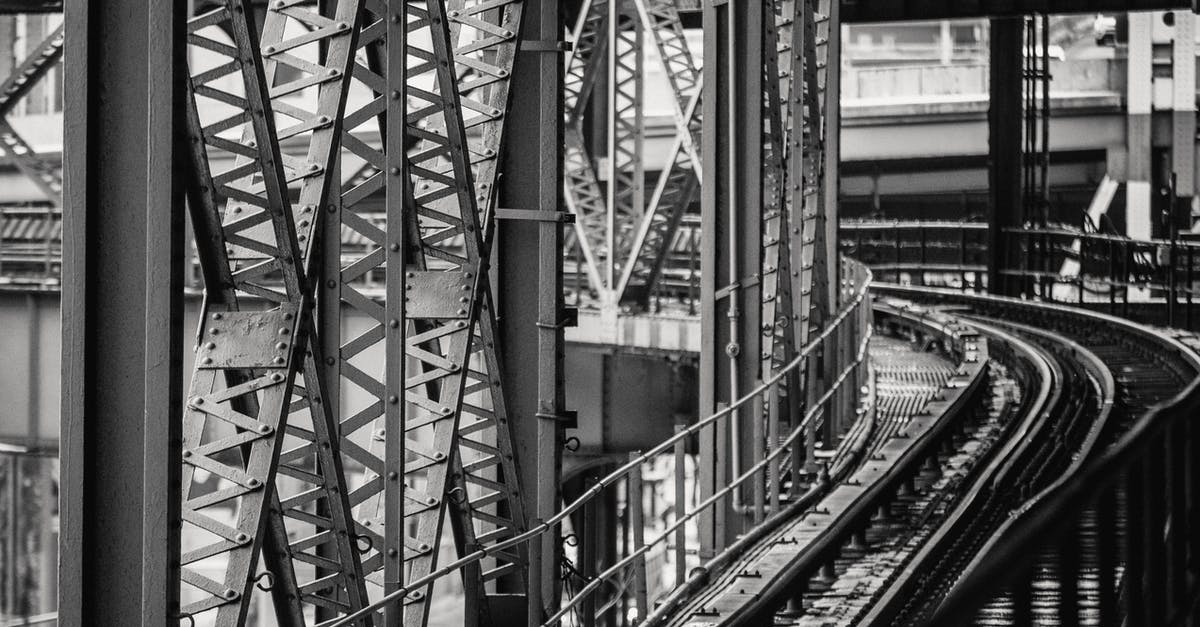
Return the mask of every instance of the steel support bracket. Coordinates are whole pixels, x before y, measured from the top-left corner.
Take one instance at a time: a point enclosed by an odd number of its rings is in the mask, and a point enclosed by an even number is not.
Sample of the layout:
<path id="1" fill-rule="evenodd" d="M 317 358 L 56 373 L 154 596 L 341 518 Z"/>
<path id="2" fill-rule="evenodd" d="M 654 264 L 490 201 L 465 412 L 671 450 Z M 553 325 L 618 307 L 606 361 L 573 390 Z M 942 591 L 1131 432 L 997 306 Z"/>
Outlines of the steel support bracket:
<path id="1" fill-rule="evenodd" d="M 548 52 L 555 53 L 572 51 L 574 48 L 573 42 L 562 40 L 522 40 L 520 43 L 520 51 L 525 52 Z"/>
<path id="2" fill-rule="evenodd" d="M 743 288 L 754 287 L 760 283 L 760 275 L 754 275 L 754 276 L 735 282 L 720 289 L 715 291 L 715 300 L 721 300 L 727 298 L 738 290 Z"/>
<path id="3" fill-rule="evenodd" d="M 551 324 L 539 322 L 535 324 L 538 328 L 551 329 L 561 329 L 578 327 L 578 308 L 572 307 L 564 307 L 562 310 L 563 316 L 557 324 Z"/>
<path id="4" fill-rule="evenodd" d="M 538 419 L 554 420 L 562 423 L 565 428 L 578 428 L 578 412 L 575 410 L 564 410 L 560 413 L 555 413 L 539 411 L 535 415 Z"/>
<path id="5" fill-rule="evenodd" d="M 495 210 L 495 218 L 499 220 L 521 220 L 541 222 L 560 222 L 566 224 L 576 224 L 576 216 L 574 213 L 558 211 L 552 213 L 543 211 L 531 210 L 499 208 Z"/>

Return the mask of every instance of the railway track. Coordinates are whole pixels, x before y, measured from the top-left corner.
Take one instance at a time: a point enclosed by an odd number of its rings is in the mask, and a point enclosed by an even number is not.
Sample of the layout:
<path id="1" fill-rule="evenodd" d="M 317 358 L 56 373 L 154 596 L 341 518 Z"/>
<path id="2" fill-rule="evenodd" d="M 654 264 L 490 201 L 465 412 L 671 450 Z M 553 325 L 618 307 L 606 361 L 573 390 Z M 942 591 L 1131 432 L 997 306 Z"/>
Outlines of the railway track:
<path id="1" fill-rule="evenodd" d="M 673 608 L 683 610 L 672 625 L 759 625 L 772 615 L 775 625 L 921 625 L 933 618 L 946 598 L 977 565 L 1007 527 L 1116 444 L 1153 407 L 1178 395 L 1200 374 L 1200 355 L 1172 334 L 1094 312 L 1053 305 L 922 288 L 880 285 L 876 311 L 918 327 L 939 328 L 945 341 L 975 334 L 986 347 L 989 393 L 976 393 L 974 404 L 957 404 L 943 422 L 954 425 L 953 434 L 907 452 L 904 466 L 877 453 L 907 436 L 902 415 L 925 402 L 940 376 L 934 367 L 890 374 L 899 389 L 883 390 L 859 469 L 891 463 L 887 481 L 880 485 L 857 484 L 853 473 L 838 486 L 858 486 L 852 496 L 825 501 L 747 551 L 749 557 L 714 577 L 699 594 Z M 978 625 L 1107 624 L 1100 616 L 1113 616 L 1114 601 L 1103 590 L 1116 590 L 1121 607 L 1141 608 L 1135 592 L 1145 588 L 1126 585 L 1112 547 L 1129 545 L 1129 529 L 1145 528 L 1126 506 L 1132 502 L 1122 486 L 1110 500 L 1114 507 L 1090 512 L 1076 520 L 1074 531 L 1080 551 L 1040 553 L 1031 568 L 1031 583 L 1018 591 L 998 594 L 972 619 Z M 760 571 L 769 546 L 800 543 L 777 571 Z M 900 313 L 887 297 L 925 304 Z M 795 535 L 798 528 L 826 525 L 817 535 Z M 1076 619 L 1060 621 L 1054 617 L 1070 615 Z M 827 521 L 812 521 L 813 512 Z"/>
<path id="2" fill-rule="evenodd" d="M 1044 420 L 1071 397 L 1058 384 L 1066 378 L 1061 368 L 1044 349 L 997 328 L 980 328 L 992 348 L 991 364 L 992 402 L 953 446 L 945 449 L 908 490 L 898 493 L 892 502 L 881 505 L 881 516 L 871 525 L 862 545 L 849 547 L 814 580 L 807 582 L 802 607 L 795 603 L 778 614 L 776 624 L 806 626 L 855 625 L 872 616 L 883 592 L 891 593 L 884 602 L 898 603 L 909 598 L 903 594 L 915 581 L 924 581 L 924 574 L 907 568 L 914 556 L 921 553 L 941 527 L 964 520 L 962 503 L 978 497 L 982 490 L 978 487 L 1008 457 L 997 450 L 1028 438 L 1042 429 Z M 948 561 L 941 566 L 950 570 L 955 566 Z"/>
<path id="3" fill-rule="evenodd" d="M 1099 393 L 1090 400 L 1065 404 L 1043 427 L 1051 429 L 1032 441 L 1009 443 L 1012 448 L 1001 455 L 990 482 L 975 497 L 962 500 L 956 524 L 944 525 L 921 550 L 861 623 L 871 625 L 925 624 L 953 585 L 988 551 L 990 543 L 1012 516 L 1035 505 L 1042 494 L 1062 483 L 1118 439 L 1151 407 L 1174 397 L 1195 378 L 1200 368 L 1196 353 L 1166 333 L 1095 313 L 997 298 L 967 296 L 943 291 L 881 286 L 882 293 L 952 305 L 957 313 L 983 327 L 1001 328 L 1031 342 L 1053 355 L 1063 378 L 1065 397 L 1083 399 L 1078 386 L 1085 381 Z M 1070 613 L 1081 624 L 1100 624 L 1101 582 L 1096 573 L 1118 571 L 1099 569 L 1101 543 L 1127 541 L 1127 521 L 1118 516 L 1109 535 L 1101 538 L 1092 512 L 1082 518 L 1076 528 L 1081 552 L 1070 555 L 1041 554 L 1034 565 L 1033 584 L 1018 593 L 1001 595 L 982 609 L 975 620 L 979 625 L 1062 624 L 1054 617 Z M 1064 569 L 1080 575 L 1069 586 L 1060 584 Z M 1121 488 L 1114 497 L 1119 500 L 1129 498 Z M 1082 609 L 1064 613 L 1066 607 Z"/>

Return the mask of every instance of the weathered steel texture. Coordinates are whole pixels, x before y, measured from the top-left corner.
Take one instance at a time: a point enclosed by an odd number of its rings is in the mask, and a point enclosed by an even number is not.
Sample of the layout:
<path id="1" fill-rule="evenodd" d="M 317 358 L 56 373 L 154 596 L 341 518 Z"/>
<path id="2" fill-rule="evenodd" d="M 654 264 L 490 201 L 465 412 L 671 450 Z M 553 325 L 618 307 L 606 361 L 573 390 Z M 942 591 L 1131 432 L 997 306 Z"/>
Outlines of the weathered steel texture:
<path id="1" fill-rule="evenodd" d="M 331 17 L 293 3 L 273 3 L 264 18 L 262 42 L 257 39 L 247 2 L 231 0 L 224 6 L 191 20 L 189 43 L 219 57 L 211 66 L 194 68 L 190 86 L 196 100 L 189 103 L 192 150 L 191 194 L 198 253 L 205 271 L 207 295 L 199 338 L 200 350 L 184 420 L 183 521 L 207 539 L 182 556 L 182 579 L 195 600 L 182 609 L 187 615 L 216 609 L 216 624 L 237 625 L 244 623 L 260 549 L 271 573 L 277 614 L 282 624 L 304 624 L 302 603 L 338 612 L 353 611 L 367 602 L 358 555 L 353 542 L 345 478 L 337 451 L 336 424 L 328 397 L 311 309 L 312 244 L 323 214 L 317 209 L 328 193 L 357 29 L 358 2 L 342 1 Z M 192 564 L 218 555 L 228 559 L 220 582 L 204 576 Z M 308 144 L 303 158 L 287 158 L 279 148 L 280 137 Z M 270 309 L 262 313 L 239 312 L 239 296 L 261 298 Z M 221 173 L 211 171 L 216 152 L 232 153 L 234 165 Z M 224 344 L 239 344 L 239 358 L 220 364 L 215 358 Z M 217 478 L 216 488 L 196 483 L 197 469 Z M 299 183 L 299 201 L 294 208 L 289 200 L 288 181 Z M 316 92 L 311 100 L 287 97 L 308 88 Z M 224 522 L 229 502 L 235 503 L 233 526 Z M 323 47 L 320 63 L 302 59 L 313 52 Z M 289 68 L 286 77 L 276 75 L 281 66 Z M 276 114 L 284 128 L 276 131 Z"/>
<path id="2" fill-rule="evenodd" d="M 60 483 L 61 541 L 58 617 L 59 624 L 162 625 L 177 622 L 178 590 L 176 574 L 179 531 L 172 521 L 178 517 L 179 415 L 181 409 L 183 208 L 176 167 L 181 161 L 177 141 L 182 131 L 182 90 L 185 5 L 181 2 L 79 1 L 67 30 L 77 45 L 68 55 L 66 105 L 66 220 L 64 237 L 62 434 Z"/>
<path id="3" fill-rule="evenodd" d="M 763 89 L 764 5 L 730 4 L 705 7 L 705 77 L 703 97 L 705 132 L 702 138 L 705 179 L 702 188 L 701 322 L 702 326 L 700 415 L 708 415 L 739 396 L 758 378 L 760 366 L 762 233 L 764 101 Z M 723 483 L 722 474 L 736 473 L 750 455 L 754 422 L 748 408 L 731 415 L 728 421 L 701 432 L 701 499 L 707 498 Z M 733 507 L 738 496 L 701 515 L 701 556 L 708 557 L 736 535 L 741 524 Z"/>
<path id="4" fill-rule="evenodd" d="M 55 207 L 62 207 L 63 179 L 61 164 L 51 162 L 41 156 L 9 123 L 6 118 L 18 101 L 28 93 L 49 70 L 57 65 L 62 56 L 65 31 L 65 24 L 55 30 L 41 42 L 29 56 L 13 69 L 11 74 L 0 85 L 0 145 L 2 152 L 10 157 L 18 169 L 35 184 Z"/>
<path id="5" fill-rule="evenodd" d="M 346 178 L 336 198 L 328 202 L 324 242 L 324 280 L 317 289 L 322 307 L 322 329 L 329 385 L 341 409 L 339 428 L 343 465 L 362 471 L 364 479 L 348 494 L 355 524 L 354 532 L 367 585 L 386 594 L 398 589 L 403 579 L 404 530 L 402 525 L 404 460 L 403 426 L 406 405 L 402 402 L 405 366 L 403 321 L 405 281 L 405 242 L 413 235 L 405 221 L 407 159 L 404 152 L 405 136 L 400 127 L 388 127 L 388 120 L 402 120 L 405 112 L 404 51 L 406 31 L 403 5 L 369 0 L 361 12 L 361 34 L 356 45 L 368 63 L 355 63 L 352 73 L 354 89 L 371 95 L 345 114 L 341 148 L 341 164 L 362 161 L 357 175 Z M 349 329 L 348 337 L 342 337 L 342 318 L 356 313 L 370 323 L 363 329 Z M 402 609 L 386 609 L 376 620 L 378 625 L 400 626 Z M 378 280 L 381 272 L 385 290 L 383 304 L 369 291 L 367 278 Z M 366 368 L 363 359 L 382 350 L 383 368 Z M 343 239 L 362 243 L 361 254 L 341 251 Z M 382 194 L 382 211 L 376 204 Z"/>
<path id="6" fill-rule="evenodd" d="M 521 532 L 525 523 L 517 492 L 518 488 L 495 340 L 495 316 L 487 275 L 499 157 L 523 3 L 519 2 L 441 2 L 407 3 L 409 37 L 406 43 L 409 62 L 406 79 L 410 107 L 405 129 L 418 143 L 409 163 L 414 195 L 406 224 L 417 227 L 420 240 L 408 239 L 411 247 L 407 280 L 418 282 L 428 273 L 456 273 L 461 279 L 451 309 L 418 307 L 419 294 L 409 295 L 405 349 L 416 371 L 405 378 L 405 399 L 413 413 L 405 421 L 406 463 L 405 527 L 417 531 L 407 542 L 408 578 L 419 578 L 434 569 L 444 516 L 449 511 L 454 518 L 461 551 Z M 468 588 L 474 595 L 484 595 L 484 583 L 505 576 L 524 572 L 522 557 L 516 552 L 497 553 L 494 566 L 485 571 L 468 570 Z M 429 590 L 417 590 L 407 596 L 404 620 L 407 625 L 424 624 L 429 614 Z M 428 291 L 425 299 L 439 297 Z M 487 598 L 478 596 L 476 606 Z"/>
<path id="7" fill-rule="evenodd" d="M 561 476 L 564 428 L 569 424 L 563 388 L 563 326 L 565 318 L 562 287 L 563 225 L 557 219 L 563 206 L 563 57 L 552 49 L 562 35 L 559 3 L 552 0 L 525 0 L 526 17 L 520 31 L 522 42 L 539 42 L 539 50 L 523 50 L 513 70 L 513 101 L 507 115 L 511 136 L 503 151 L 502 205 L 540 212 L 547 220 L 504 220 L 499 223 L 497 266 L 498 343 L 504 347 L 502 378 L 509 403 L 515 453 L 519 462 L 521 495 L 531 524 L 556 515 L 563 499 L 560 482 L 544 478 Z M 560 560 L 563 548 L 556 533 L 530 544 L 525 622 L 509 613 L 510 624 L 540 624 L 545 610 L 556 610 L 561 595 Z"/>
<path id="8" fill-rule="evenodd" d="M 823 122 L 822 118 L 824 67 L 820 57 L 828 41 L 817 33 L 820 22 L 828 18 L 817 13 L 817 0 L 797 0 L 793 5 L 790 85 L 789 90 L 796 96 L 789 99 L 790 132 L 788 165 L 789 223 L 794 240 L 791 247 L 792 293 L 795 299 L 792 328 L 794 346 L 803 346 L 807 344 L 815 326 L 819 325 L 829 310 L 830 302 L 827 285 L 825 232 L 822 188 L 824 183 Z M 820 394 L 815 387 L 817 358 L 812 358 L 803 366 L 802 383 L 810 399 Z M 810 433 L 807 440 L 811 470 L 813 437 Z"/>
<path id="9" fill-rule="evenodd" d="M 765 44 L 763 61 L 765 122 L 763 132 L 764 166 L 761 255 L 761 302 L 762 338 L 760 379 L 766 380 L 793 358 L 795 349 L 792 327 L 796 322 L 793 309 L 790 250 L 792 240 L 788 228 L 786 180 L 787 135 L 784 124 L 784 112 L 788 104 L 780 94 L 788 74 L 780 71 L 779 50 L 784 47 L 780 33 L 793 19 L 777 2 L 769 0 L 764 5 Z M 764 407 L 766 415 L 754 419 L 769 419 L 773 425 L 779 419 L 799 415 L 794 406 L 783 407 L 784 402 L 798 399 L 800 392 L 798 375 L 789 377 L 778 389 L 780 394 L 772 397 Z M 772 467 L 771 478 L 778 477 L 779 467 L 777 463 Z M 784 31 L 790 36 L 789 28 Z"/>

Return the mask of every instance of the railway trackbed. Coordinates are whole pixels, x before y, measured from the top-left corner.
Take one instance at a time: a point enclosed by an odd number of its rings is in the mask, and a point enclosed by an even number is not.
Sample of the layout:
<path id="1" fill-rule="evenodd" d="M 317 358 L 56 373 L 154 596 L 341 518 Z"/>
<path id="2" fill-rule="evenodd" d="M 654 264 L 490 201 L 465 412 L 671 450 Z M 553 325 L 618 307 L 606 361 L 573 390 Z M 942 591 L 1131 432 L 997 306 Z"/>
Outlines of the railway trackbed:
<path id="1" fill-rule="evenodd" d="M 1052 429 L 1027 442 L 1010 442 L 1011 451 L 1000 456 L 1006 460 L 972 498 L 961 501 L 955 523 L 942 526 L 877 601 L 861 624 L 874 625 L 925 624 L 954 585 L 975 566 L 1007 523 L 1036 504 L 1045 492 L 1062 484 L 1119 439 L 1150 408 L 1179 394 L 1196 376 L 1200 359 L 1172 334 L 1095 313 L 1002 298 L 966 296 L 934 290 L 881 286 L 880 292 L 921 301 L 934 301 L 982 327 L 1001 328 L 1037 345 L 1053 357 L 1065 378 L 1063 388 L 1079 399 L 1079 385 L 1085 378 L 1098 393 L 1092 400 L 1066 405 L 1052 417 Z M 1092 512 L 1083 516 L 1076 529 L 1080 551 L 1070 556 L 1042 555 L 1035 561 L 1032 584 L 1021 592 L 1022 599 L 1007 594 L 992 600 L 977 614 L 976 625 L 1055 624 L 1062 608 L 1070 608 L 1080 624 L 1100 624 L 1101 587 L 1123 583 L 1097 581 L 1098 572 L 1120 572 L 1120 568 L 1100 569 L 1101 544 L 1125 542 L 1127 521 L 1115 514 L 1103 538 Z M 1078 575 L 1071 585 L 1060 585 L 1063 569 Z M 1124 489 L 1117 489 L 1116 499 L 1127 499 Z"/>

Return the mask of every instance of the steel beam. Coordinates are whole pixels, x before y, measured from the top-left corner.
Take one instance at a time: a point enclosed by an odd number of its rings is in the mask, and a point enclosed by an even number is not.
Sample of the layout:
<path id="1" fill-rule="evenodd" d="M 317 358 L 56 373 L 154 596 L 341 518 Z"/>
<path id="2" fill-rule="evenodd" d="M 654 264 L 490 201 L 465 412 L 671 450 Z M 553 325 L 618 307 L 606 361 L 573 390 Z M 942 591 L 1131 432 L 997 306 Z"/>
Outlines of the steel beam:
<path id="1" fill-rule="evenodd" d="M 68 35 L 76 44 L 68 53 L 65 119 L 66 201 L 64 244 L 61 526 L 59 623 L 63 624 L 162 625 L 177 621 L 179 529 L 169 523 L 178 517 L 182 388 L 182 316 L 183 206 L 176 143 L 182 128 L 185 1 L 146 3 L 140 0 L 73 0 L 68 7 Z"/>
<path id="2" fill-rule="evenodd" d="M 1001 229 L 1020 225 L 1023 221 L 1021 168 L 1023 127 L 1022 50 L 1024 23 L 1022 18 L 1003 18 L 991 20 L 990 106 L 989 112 L 990 203 L 988 212 L 989 230 L 988 240 L 989 253 L 988 285 L 992 293 L 1012 295 L 1018 287 L 1000 273 L 1009 263 L 1010 254 Z"/>
<path id="3" fill-rule="evenodd" d="M 1008 17 L 1040 13 L 1056 14 L 1189 9 L 1192 3 L 1186 0 L 938 0 L 841 0 L 841 19 L 845 22 L 864 22 L 930 20 L 989 17 Z"/>
<path id="4" fill-rule="evenodd" d="M 509 138 L 502 157 L 501 206 L 541 212 L 547 220 L 502 220 L 498 226 L 496 295 L 505 390 L 512 418 L 511 426 L 525 510 L 531 520 L 550 518 L 559 508 L 563 429 L 567 424 L 563 384 L 563 329 L 564 315 L 562 290 L 563 230 L 556 216 L 564 207 L 561 162 L 563 130 L 562 101 L 563 61 L 553 44 L 561 38 L 560 7 L 554 0 L 525 0 L 525 17 L 520 38 L 531 50 L 517 55 L 512 78 L 512 100 L 508 112 Z M 543 539 L 540 551 L 531 551 L 529 579 L 530 588 L 540 587 L 540 594 L 530 593 L 531 600 L 541 596 L 544 611 L 556 609 L 560 596 L 558 567 L 562 546 L 551 533 Z"/>
<path id="5" fill-rule="evenodd" d="M 750 388 L 759 374 L 761 291 L 757 280 L 761 264 L 762 203 L 764 7 L 758 3 L 704 3 L 705 77 L 702 95 L 705 130 L 702 139 L 702 158 L 705 180 L 702 189 L 701 314 L 700 415 L 709 415 Z M 701 500 L 712 494 L 719 485 L 722 470 L 738 471 L 721 445 L 719 427 L 701 432 Z M 700 525 L 700 557 L 708 557 L 736 536 L 732 507 L 727 501 L 721 510 L 702 513 Z M 728 429 L 735 441 L 728 452 L 746 453 L 749 439 L 752 416 L 748 410 L 730 417 Z"/>

